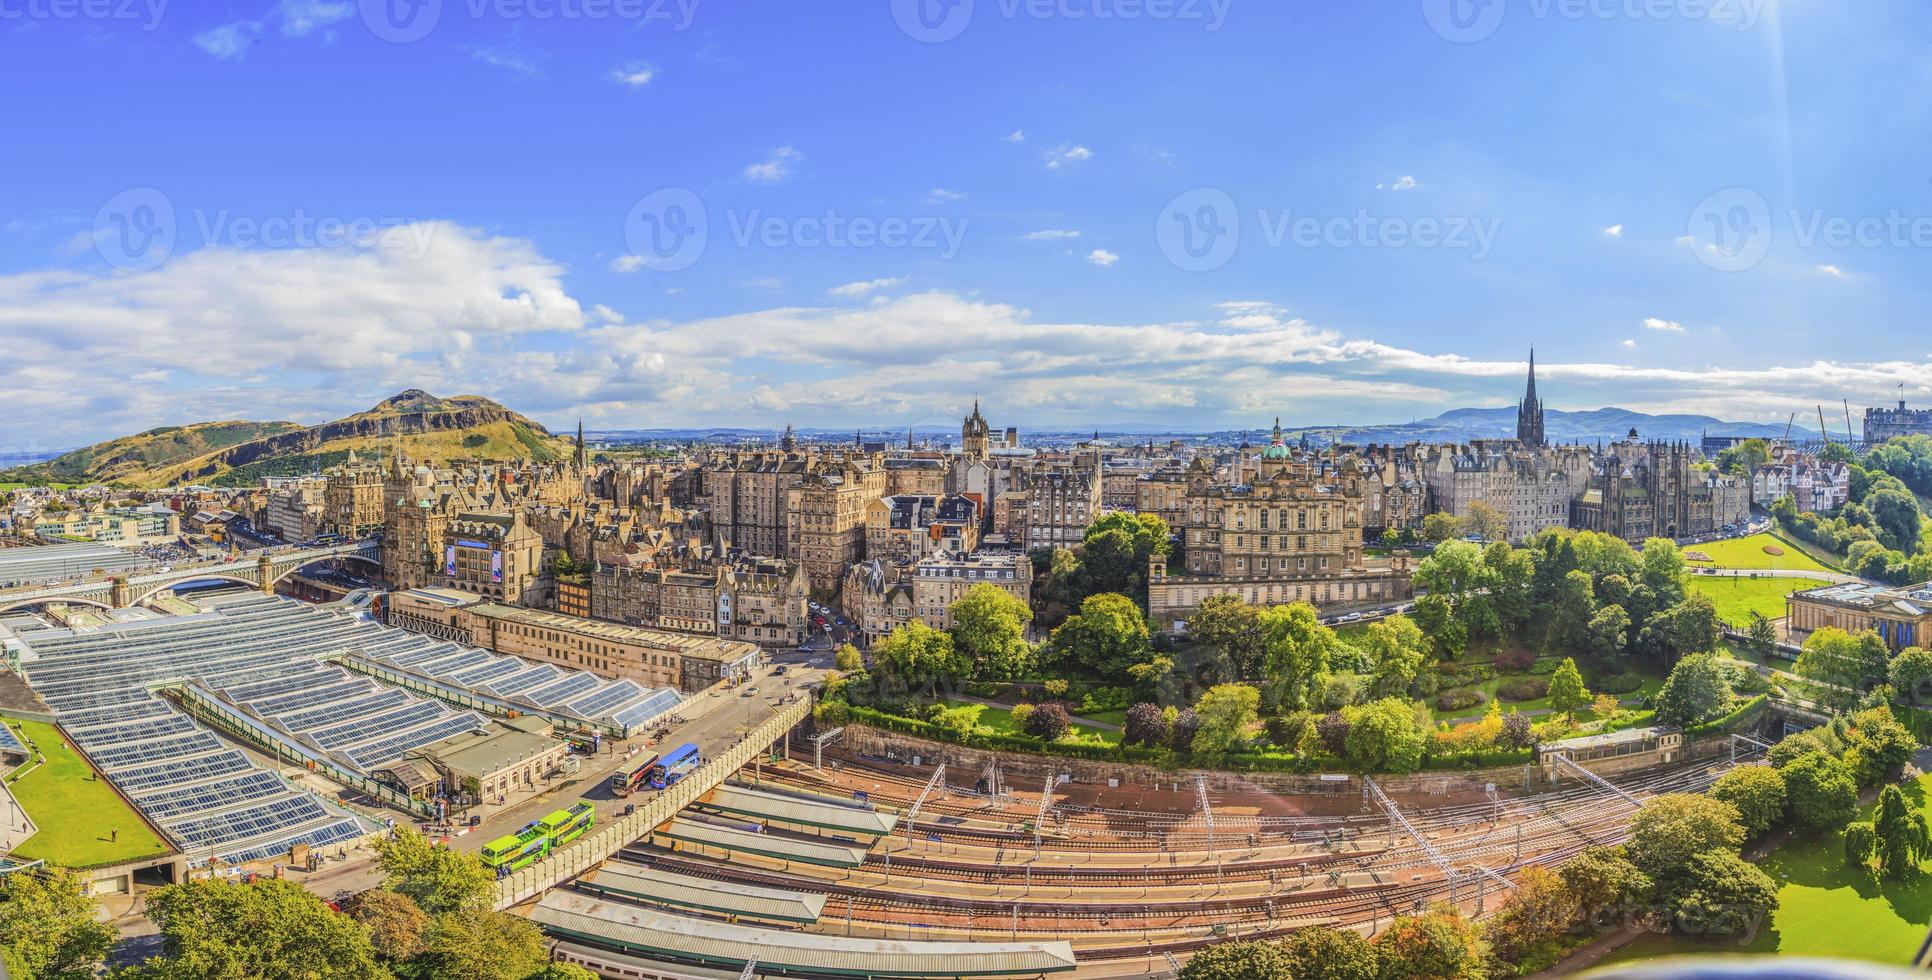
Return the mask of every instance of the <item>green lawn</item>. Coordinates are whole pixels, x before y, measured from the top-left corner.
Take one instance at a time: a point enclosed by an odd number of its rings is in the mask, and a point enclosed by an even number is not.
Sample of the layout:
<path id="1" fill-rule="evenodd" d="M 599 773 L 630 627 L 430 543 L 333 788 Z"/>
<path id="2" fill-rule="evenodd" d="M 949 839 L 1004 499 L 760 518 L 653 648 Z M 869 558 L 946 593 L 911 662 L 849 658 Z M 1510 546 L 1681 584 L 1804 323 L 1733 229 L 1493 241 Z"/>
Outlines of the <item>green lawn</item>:
<path id="1" fill-rule="evenodd" d="M 1730 953 L 1822 957 L 1906 965 L 1925 935 L 1928 921 L 1932 921 L 1932 875 L 1922 871 L 1905 880 L 1888 880 L 1848 868 L 1842 856 L 1842 834 L 1835 833 L 1824 837 L 1793 840 L 1758 863 L 1779 885 L 1779 906 L 1763 929 L 1749 942 L 1701 940 L 1665 935 L 1646 936 L 1624 947 L 1603 962 L 1626 962 L 1693 953 Z M 1902 786 L 1911 805 L 1925 813 L 1932 775 Z"/>
<path id="2" fill-rule="evenodd" d="M 1470 708 L 1447 711 L 1435 707 L 1436 698 L 1426 699 L 1436 721 L 1456 721 L 1482 717 L 1488 710 L 1487 702 Z M 1643 686 L 1635 691 L 1617 695 L 1621 702 L 1650 696 L 1662 688 L 1664 677 L 1656 676 L 1646 667 L 1637 667 L 1634 671 L 1645 676 Z M 1550 708 L 1549 699 L 1545 697 L 1521 702 L 1502 701 L 1502 711 L 1506 714 L 1512 710 L 1527 711 Z M 1514 677 L 1500 677 L 1474 685 L 1457 685 L 1456 689 L 1471 688 L 1481 691 L 1491 700 L 1495 700 L 1497 688 Z M 1578 713 L 1579 720 L 1594 720 L 1594 714 L 1585 710 Z M 1579 657 L 1579 664 L 1583 666 L 1583 660 Z"/>
<path id="3" fill-rule="evenodd" d="M 13 852 L 14 856 L 73 867 L 92 867 L 143 858 L 168 852 L 169 848 L 73 750 L 51 724 L 30 722 L 7 722 L 21 729 L 22 740 L 37 745 L 47 761 L 8 786 L 39 830 Z"/>
<path id="4" fill-rule="evenodd" d="M 1691 565 L 1722 568 L 1830 571 L 1794 543 L 1767 533 L 1688 546 L 1683 550 L 1687 552 L 1700 552 L 1711 557 L 1711 562 L 1691 561 Z M 1781 556 L 1768 553 L 1766 548 L 1782 551 Z"/>
<path id="5" fill-rule="evenodd" d="M 1750 624 L 1752 612 L 1756 612 L 1770 619 L 1780 619 L 1786 615 L 1786 597 L 1793 592 L 1821 585 L 1818 581 L 1798 578 L 1739 578 L 1694 576 L 1689 583 L 1691 589 L 1711 596 L 1719 619 L 1741 628 Z"/>
<path id="6" fill-rule="evenodd" d="M 978 718 L 978 724 L 1002 734 L 1025 735 L 1013 725 L 1010 709 L 985 706 Z M 1116 731 L 1107 731 L 1076 723 L 1073 727 L 1073 732 L 1111 744 L 1119 744 L 1121 734 Z M 977 703 L 958 700 L 945 700 L 941 702 L 949 707 L 961 707 Z M 1103 717 L 1095 720 L 1109 720 Z"/>

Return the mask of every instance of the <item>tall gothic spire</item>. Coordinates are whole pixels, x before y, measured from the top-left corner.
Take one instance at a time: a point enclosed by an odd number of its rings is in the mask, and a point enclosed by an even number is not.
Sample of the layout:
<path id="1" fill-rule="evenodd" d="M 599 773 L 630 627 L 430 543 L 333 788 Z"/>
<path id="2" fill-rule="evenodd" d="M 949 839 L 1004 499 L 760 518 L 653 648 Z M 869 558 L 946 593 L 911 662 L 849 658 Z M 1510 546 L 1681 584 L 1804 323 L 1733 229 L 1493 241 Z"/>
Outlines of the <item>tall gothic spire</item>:
<path id="1" fill-rule="evenodd" d="M 1528 378 L 1525 396 L 1519 406 L 1517 425 L 1517 441 L 1526 448 L 1542 448 L 1545 444 L 1544 410 L 1543 403 L 1536 392 L 1534 350 L 1532 346 L 1530 353 Z"/>

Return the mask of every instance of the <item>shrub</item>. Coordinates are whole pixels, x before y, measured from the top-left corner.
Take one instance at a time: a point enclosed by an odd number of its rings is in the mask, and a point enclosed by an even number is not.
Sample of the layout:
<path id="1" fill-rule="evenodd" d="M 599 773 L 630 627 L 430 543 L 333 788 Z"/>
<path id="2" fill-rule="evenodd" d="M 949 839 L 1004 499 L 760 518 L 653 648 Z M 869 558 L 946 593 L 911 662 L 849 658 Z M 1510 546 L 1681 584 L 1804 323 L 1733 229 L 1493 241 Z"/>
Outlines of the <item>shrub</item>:
<path id="1" fill-rule="evenodd" d="M 1338 712 L 1330 712 L 1317 721 L 1317 734 L 1324 750 L 1333 756 L 1340 757 L 1345 753 L 1347 737 L 1351 726 L 1348 718 Z"/>
<path id="2" fill-rule="evenodd" d="M 1497 690 L 1497 695 L 1501 700 L 1515 702 L 1535 700 L 1547 696 L 1549 692 L 1550 682 L 1548 678 L 1530 676 L 1509 680 L 1500 685 Z"/>
<path id="3" fill-rule="evenodd" d="M 1624 673 L 1601 676 L 1591 685 L 1591 689 L 1599 693 L 1618 695 L 1628 694 L 1640 690 L 1644 683 L 1644 679 L 1641 675 L 1633 673 Z"/>
<path id="4" fill-rule="evenodd" d="M 1135 705 L 1128 710 L 1122 732 L 1122 744 L 1139 744 L 1161 746 L 1166 744 L 1170 734 L 1169 725 L 1163 711 L 1158 705 L 1143 702 Z"/>
<path id="5" fill-rule="evenodd" d="M 1049 696 L 1057 698 L 1065 696 L 1069 688 L 1069 682 L 1063 678 L 1056 678 L 1045 681 L 1043 686 L 1045 691 Z"/>
<path id="6" fill-rule="evenodd" d="M 1532 652 L 1522 649 L 1508 649 L 1497 654 L 1494 660 L 1495 669 L 1505 673 L 1521 673 L 1529 670 L 1532 666 L 1536 659 Z"/>
<path id="7" fill-rule="evenodd" d="M 1537 657 L 1528 668 L 1529 673 L 1544 676 L 1549 676 L 1557 670 L 1561 663 L 1561 659 L 1553 657 Z"/>
<path id="8" fill-rule="evenodd" d="M 1025 732 L 1027 728 L 1027 723 L 1035 708 L 1033 704 L 1021 703 L 1016 705 L 1009 711 L 1012 729 L 1017 732 Z"/>
<path id="9" fill-rule="evenodd" d="M 1056 702 L 1050 702 L 1035 707 L 1027 716 L 1024 730 L 1028 734 L 1046 741 L 1055 741 L 1067 734 L 1071 727 L 1069 716 L 1064 706 Z"/>
<path id="10" fill-rule="evenodd" d="M 1437 697 L 1437 708 L 1448 711 L 1457 711 L 1477 706 L 1484 703 L 1488 698 L 1480 691 L 1468 688 L 1461 688 L 1444 692 Z"/>
<path id="11" fill-rule="evenodd" d="M 1179 712 L 1171 725 L 1169 738 L 1171 746 L 1177 750 L 1186 750 L 1191 748 L 1193 741 L 1201 726 L 1199 718 L 1192 709 L 1186 709 Z"/>

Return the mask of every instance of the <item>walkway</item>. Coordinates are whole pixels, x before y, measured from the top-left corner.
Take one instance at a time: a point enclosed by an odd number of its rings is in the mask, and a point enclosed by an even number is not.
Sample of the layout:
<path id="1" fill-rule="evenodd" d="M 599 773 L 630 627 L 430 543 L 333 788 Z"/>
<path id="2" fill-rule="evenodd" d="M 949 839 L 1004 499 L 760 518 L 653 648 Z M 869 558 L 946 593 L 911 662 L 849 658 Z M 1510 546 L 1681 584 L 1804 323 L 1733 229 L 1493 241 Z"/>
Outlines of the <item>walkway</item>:
<path id="1" fill-rule="evenodd" d="M 1747 578 L 1798 578 L 1843 584 L 1869 584 L 1867 580 L 1855 575 L 1839 572 L 1799 569 L 1741 569 L 1719 568 L 1694 568 L 1693 576 Z"/>

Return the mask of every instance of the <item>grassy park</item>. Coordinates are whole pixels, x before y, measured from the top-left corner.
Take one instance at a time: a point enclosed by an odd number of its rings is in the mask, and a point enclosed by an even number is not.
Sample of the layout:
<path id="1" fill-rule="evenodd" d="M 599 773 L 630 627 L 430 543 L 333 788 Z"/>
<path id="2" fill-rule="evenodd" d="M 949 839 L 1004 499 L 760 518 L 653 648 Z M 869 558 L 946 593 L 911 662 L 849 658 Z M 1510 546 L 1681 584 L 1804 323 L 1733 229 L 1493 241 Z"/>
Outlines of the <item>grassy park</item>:
<path id="1" fill-rule="evenodd" d="M 1727 623 L 1740 627 L 1748 625 L 1754 612 L 1768 619 L 1780 619 L 1786 615 L 1786 599 L 1791 593 L 1826 584 L 1816 580 L 1800 578 L 1742 578 L 1697 576 L 1688 584 L 1692 590 L 1709 596 L 1713 601 L 1718 617 Z"/>
<path id="2" fill-rule="evenodd" d="M 1795 543 L 1773 534 L 1765 533 L 1688 546 L 1684 549 L 1687 555 L 1701 553 L 1712 560 L 1689 560 L 1691 566 L 1755 570 L 1831 571 Z"/>
<path id="3" fill-rule="evenodd" d="M 985 706 L 978 718 L 978 724 L 1001 735 L 1024 735 L 1025 733 L 1015 726 L 1009 709 Z M 1117 745 L 1120 740 L 1120 732 L 1102 730 L 1076 721 L 1072 727 L 1073 732 L 1085 739 Z M 941 702 L 950 708 L 976 705 L 976 702 L 949 699 Z M 1113 721 L 1112 715 L 1118 714 L 1120 720 L 1124 721 L 1125 711 L 1102 713 L 1102 717 L 1093 720 Z"/>
<path id="4" fill-rule="evenodd" d="M 29 860 L 38 859 L 70 867 L 93 867 L 159 855 L 169 849 L 105 781 L 96 775 L 50 723 L 9 721 L 19 731 L 22 741 L 39 749 L 46 761 L 36 767 L 29 761 L 24 775 L 7 786 L 39 830 L 14 851 L 13 856 Z"/>
<path id="5" fill-rule="evenodd" d="M 1842 833 L 1793 840 L 1775 850 L 1758 865 L 1779 884 L 1779 906 L 1762 929 L 1750 940 L 1698 940 L 1666 935 L 1645 936 L 1623 947 L 1604 962 L 1632 962 L 1673 955 L 1729 953 L 1821 957 L 1906 965 L 1926 934 L 1926 923 L 1932 920 L 1932 876 L 1924 868 L 1909 877 L 1891 881 L 1847 866 L 1842 851 Z M 1902 787 L 1910 804 L 1920 812 L 1927 812 L 1932 776 L 1922 776 Z M 1872 807 L 1867 807 L 1860 819 L 1870 819 Z"/>

